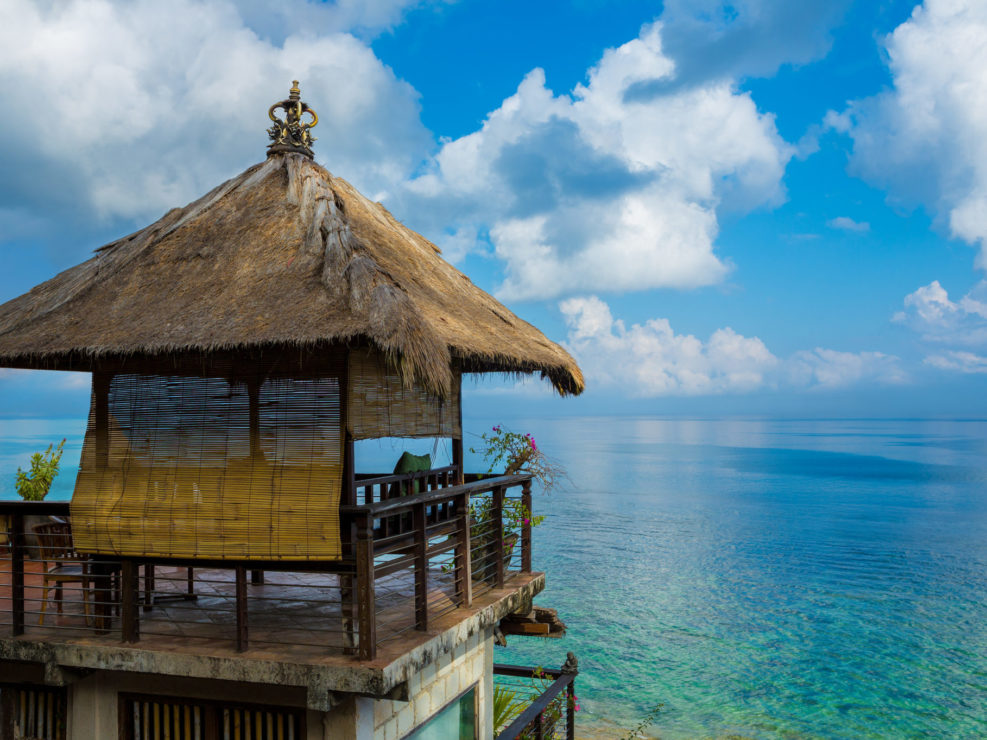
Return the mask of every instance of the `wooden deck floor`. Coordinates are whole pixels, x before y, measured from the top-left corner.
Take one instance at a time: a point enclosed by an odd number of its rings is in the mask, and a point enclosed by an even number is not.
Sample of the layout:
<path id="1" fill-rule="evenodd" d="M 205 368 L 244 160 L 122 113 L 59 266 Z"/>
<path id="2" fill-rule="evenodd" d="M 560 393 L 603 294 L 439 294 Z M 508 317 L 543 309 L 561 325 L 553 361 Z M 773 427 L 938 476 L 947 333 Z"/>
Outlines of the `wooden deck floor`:
<path id="1" fill-rule="evenodd" d="M 250 652 L 275 652 L 281 657 L 292 655 L 299 657 L 346 655 L 347 633 L 343 620 L 350 614 L 341 601 L 340 576 L 334 574 L 266 572 L 263 585 L 247 584 Z M 194 599 L 187 598 L 187 569 L 157 566 L 151 606 L 140 610 L 140 648 L 223 653 L 235 651 L 236 624 L 234 570 L 200 569 L 194 570 Z M 83 587 L 78 583 L 64 584 L 61 614 L 57 613 L 53 587 L 48 596 L 44 625 L 40 624 L 43 589 L 41 563 L 27 560 L 25 571 L 25 639 L 95 643 L 120 643 L 120 618 L 113 615 L 110 631 L 99 635 L 84 614 Z M 384 654 L 407 649 L 408 645 L 421 640 L 423 633 L 414 630 L 414 586 L 411 572 L 377 580 L 377 635 L 379 648 Z M 452 574 L 436 569 L 430 572 L 429 612 L 438 628 L 457 612 L 453 596 Z M 0 554 L 0 638 L 11 636 L 11 560 Z M 142 576 L 140 586 L 143 595 L 146 584 Z"/>

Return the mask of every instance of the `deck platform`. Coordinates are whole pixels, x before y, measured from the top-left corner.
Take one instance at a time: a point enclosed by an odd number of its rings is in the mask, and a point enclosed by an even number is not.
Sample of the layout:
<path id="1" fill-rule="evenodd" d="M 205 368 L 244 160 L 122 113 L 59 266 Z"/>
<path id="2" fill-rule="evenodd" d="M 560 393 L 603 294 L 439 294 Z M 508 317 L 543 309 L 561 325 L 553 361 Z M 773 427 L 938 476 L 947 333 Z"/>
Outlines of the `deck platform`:
<path id="1" fill-rule="evenodd" d="M 84 614 L 81 584 L 69 583 L 64 586 L 63 613 L 58 615 L 50 594 L 44 626 L 39 624 L 42 589 L 41 564 L 35 561 L 25 562 L 25 634 L 12 635 L 10 559 L 0 559 L 0 659 L 46 664 L 46 673 L 56 683 L 63 669 L 124 671 L 309 687 L 312 709 L 324 704 L 327 691 L 397 698 L 412 674 L 510 613 L 530 608 L 531 599 L 545 587 L 543 573 L 511 573 L 503 589 L 491 589 L 475 596 L 470 607 L 456 607 L 450 599 L 450 575 L 437 568 L 430 575 L 429 601 L 435 614 L 426 632 L 415 629 L 413 578 L 401 573 L 378 581 L 378 649 L 374 660 L 360 661 L 345 650 L 343 605 L 338 598 L 340 577 L 334 574 L 266 572 L 263 584 L 248 584 L 250 647 L 242 653 L 237 650 L 233 571 L 201 568 L 194 571 L 194 599 L 186 599 L 186 568 L 156 567 L 153 603 L 140 613 L 140 643 L 122 643 L 118 618 L 113 618 L 109 631 L 99 635 Z"/>

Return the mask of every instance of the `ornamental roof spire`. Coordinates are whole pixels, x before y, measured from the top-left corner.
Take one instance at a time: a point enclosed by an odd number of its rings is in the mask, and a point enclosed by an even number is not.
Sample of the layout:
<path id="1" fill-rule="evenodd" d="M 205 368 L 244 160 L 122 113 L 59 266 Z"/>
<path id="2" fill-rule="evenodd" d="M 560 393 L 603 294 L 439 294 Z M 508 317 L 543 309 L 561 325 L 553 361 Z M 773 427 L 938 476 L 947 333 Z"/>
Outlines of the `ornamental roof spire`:
<path id="1" fill-rule="evenodd" d="M 311 145 L 316 139 L 311 136 L 310 129 L 317 125 L 318 119 L 316 112 L 300 99 L 299 81 L 294 80 L 290 89 L 288 98 L 272 105 L 269 110 L 269 116 L 273 123 L 267 131 L 272 141 L 268 146 L 268 155 L 281 152 L 297 152 L 313 158 Z M 311 122 L 305 122 L 301 119 L 306 113 L 311 115 Z M 280 118 L 274 114 L 279 109 L 284 112 L 284 119 Z"/>

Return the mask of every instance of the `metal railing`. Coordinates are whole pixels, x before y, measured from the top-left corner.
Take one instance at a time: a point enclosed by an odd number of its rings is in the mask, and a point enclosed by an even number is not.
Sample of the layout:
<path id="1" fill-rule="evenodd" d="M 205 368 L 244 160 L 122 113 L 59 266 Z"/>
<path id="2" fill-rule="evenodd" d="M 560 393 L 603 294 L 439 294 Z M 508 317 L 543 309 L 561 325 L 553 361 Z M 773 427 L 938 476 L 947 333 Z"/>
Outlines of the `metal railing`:
<path id="1" fill-rule="evenodd" d="M 573 740 L 575 731 L 575 714 L 577 707 L 577 699 L 575 693 L 575 679 L 578 674 L 577 663 L 573 654 L 569 652 L 567 660 L 560 669 L 546 669 L 537 667 L 494 664 L 495 687 L 509 691 L 514 699 L 514 704 L 530 701 L 496 736 L 496 740 Z"/>
<path id="2" fill-rule="evenodd" d="M 7 544 L 0 542 L 0 633 L 41 638 L 70 631 L 112 635 L 132 644 L 146 637 L 229 641 L 242 651 L 253 645 L 312 646 L 373 659 L 380 644 L 415 630 L 426 630 L 439 617 L 472 604 L 473 595 L 505 586 L 515 571 L 531 572 L 531 520 L 516 513 L 531 511 L 531 476 L 494 476 L 455 486 L 452 468 L 405 476 L 377 476 L 356 481 L 366 491 L 361 503 L 340 507 L 343 558 L 333 562 L 182 559 L 88 555 L 46 559 L 27 517 L 47 522 L 69 521 L 70 507 L 66 502 L 0 502 L 0 533 L 7 532 Z M 68 579 L 55 578 L 59 558 Z M 416 479 L 424 490 L 401 495 L 395 491 L 412 491 Z M 64 550 L 71 551 L 71 534 L 65 534 Z"/>

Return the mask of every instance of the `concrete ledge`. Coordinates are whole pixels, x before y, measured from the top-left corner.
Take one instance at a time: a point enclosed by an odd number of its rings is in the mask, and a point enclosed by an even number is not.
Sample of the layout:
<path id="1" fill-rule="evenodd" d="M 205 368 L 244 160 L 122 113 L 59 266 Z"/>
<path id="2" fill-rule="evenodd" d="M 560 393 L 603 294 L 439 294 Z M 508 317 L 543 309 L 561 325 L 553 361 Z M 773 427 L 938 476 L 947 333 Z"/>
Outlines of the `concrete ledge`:
<path id="1" fill-rule="evenodd" d="M 545 588 L 544 573 L 516 574 L 504 589 L 490 591 L 474 600 L 472 608 L 456 610 L 437 619 L 428 633 L 410 630 L 400 638 L 379 646 L 376 660 L 362 662 L 341 654 L 319 654 L 311 648 L 291 648 L 280 651 L 252 649 L 240 654 L 229 648 L 189 643 L 180 640 L 158 637 L 130 645 L 119 642 L 115 637 L 85 636 L 41 640 L 28 636 L 0 638 L 0 662 L 13 661 L 41 664 L 45 677 L 58 684 L 57 678 L 80 671 L 109 671 L 242 682 L 263 685 L 295 686 L 306 689 L 309 708 L 327 711 L 331 702 L 330 693 L 397 699 L 407 696 L 406 682 L 418 672 L 466 643 L 473 636 L 492 628 L 508 613 L 530 610 L 533 597 Z"/>

